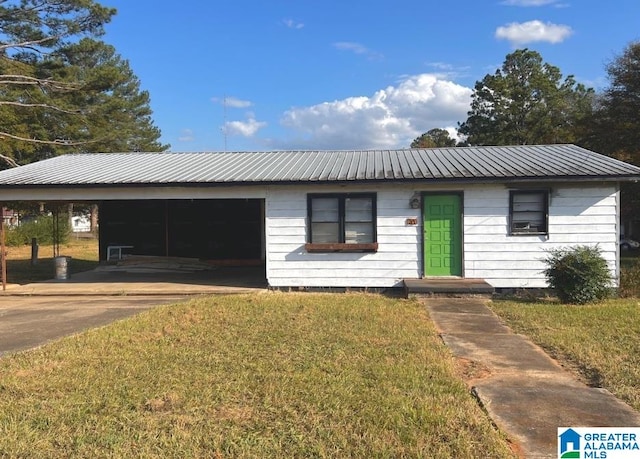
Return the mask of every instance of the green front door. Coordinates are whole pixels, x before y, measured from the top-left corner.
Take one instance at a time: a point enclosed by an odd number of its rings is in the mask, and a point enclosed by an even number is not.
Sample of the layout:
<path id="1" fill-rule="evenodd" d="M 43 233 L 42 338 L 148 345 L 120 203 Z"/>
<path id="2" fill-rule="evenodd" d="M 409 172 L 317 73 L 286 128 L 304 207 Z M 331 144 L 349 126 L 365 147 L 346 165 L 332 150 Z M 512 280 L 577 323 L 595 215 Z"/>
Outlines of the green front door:
<path id="1" fill-rule="evenodd" d="M 462 276 L 462 247 L 461 196 L 456 194 L 450 195 L 425 195 L 423 202 L 424 254 L 425 276 Z"/>

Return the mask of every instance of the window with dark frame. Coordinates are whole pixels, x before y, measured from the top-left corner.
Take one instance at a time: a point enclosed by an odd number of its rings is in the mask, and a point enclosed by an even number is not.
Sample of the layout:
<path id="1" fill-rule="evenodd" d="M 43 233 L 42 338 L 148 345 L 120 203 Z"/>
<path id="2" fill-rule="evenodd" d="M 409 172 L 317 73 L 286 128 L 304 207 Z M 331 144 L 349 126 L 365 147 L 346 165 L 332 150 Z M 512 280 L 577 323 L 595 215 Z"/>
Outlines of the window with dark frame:
<path id="1" fill-rule="evenodd" d="M 306 246 L 308 251 L 373 251 L 377 250 L 376 235 L 376 195 L 372 193 L 355 193 L 351 194 L 308 194 L 308 242 Z"/>
<path id="2" fill-rule="evenodd" d="M 512 190 L 510 193 L 510 234 L 515 235 L 548 234 L 548 206 L 549 192 L 546 190 Z"/>

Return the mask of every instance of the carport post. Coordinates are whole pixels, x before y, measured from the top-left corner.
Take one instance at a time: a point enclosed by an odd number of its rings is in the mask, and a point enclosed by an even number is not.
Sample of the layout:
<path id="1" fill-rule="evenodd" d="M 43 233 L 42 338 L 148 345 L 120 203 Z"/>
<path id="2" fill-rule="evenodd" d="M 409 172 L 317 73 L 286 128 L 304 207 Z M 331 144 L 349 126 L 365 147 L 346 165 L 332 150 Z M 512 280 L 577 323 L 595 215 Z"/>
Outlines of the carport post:
<path id="1" fill-rule="evenodd" d="M 39 247 L 37 243 L 37 238 L 32 238 L 31 243 L 31 266 L 35 266 L 38 262 L 38 255 Z"/>

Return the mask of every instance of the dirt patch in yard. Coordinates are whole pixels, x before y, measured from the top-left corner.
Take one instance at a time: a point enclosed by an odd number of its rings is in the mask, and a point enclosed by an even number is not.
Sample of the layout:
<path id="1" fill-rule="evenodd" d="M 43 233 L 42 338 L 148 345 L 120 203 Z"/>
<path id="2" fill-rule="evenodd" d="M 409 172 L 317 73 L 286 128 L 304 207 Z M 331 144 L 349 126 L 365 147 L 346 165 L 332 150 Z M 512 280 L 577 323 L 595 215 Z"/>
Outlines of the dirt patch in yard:
<path id="1" fill-rule="evenodd" d="M 477 361 L 465 358 L 458 357 L 456 360 L 456 372 L 465 382 L 469 387 L 473 386 L 476 381 L 488 378 L 493 375 L 488 367 Z"/>

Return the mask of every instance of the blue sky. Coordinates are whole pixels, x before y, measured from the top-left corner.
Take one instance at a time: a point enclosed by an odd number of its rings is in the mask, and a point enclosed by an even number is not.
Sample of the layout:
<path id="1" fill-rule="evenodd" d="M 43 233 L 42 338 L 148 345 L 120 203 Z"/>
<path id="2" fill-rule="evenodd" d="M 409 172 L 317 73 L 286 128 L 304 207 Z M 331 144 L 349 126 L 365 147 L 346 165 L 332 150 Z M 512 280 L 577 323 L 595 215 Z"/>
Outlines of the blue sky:
<path id="1" fill-rule="evenodd" d="M 154 0 L 100 0 L 118 10 L 103 38 L 128 60 L 144 89 L 150 92 L 154 120 L 172 151 L 232 151 L 243 150 L 404 148 L 421 133 L 436 127 L 452 129 L 467 116 L 473 84 L 501 65 L 507 53 L 526 46 L 539 52 L 546 61 L 591 87 L 601 88 L 606 85 L 605 65 L 629 43 L 639 39 L 640 2 L 636 0 L 460 0 L 456 2 L 417 0 L 315 0 L 184 0 L 178 3 Z"/>

